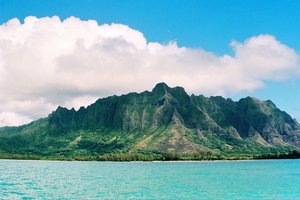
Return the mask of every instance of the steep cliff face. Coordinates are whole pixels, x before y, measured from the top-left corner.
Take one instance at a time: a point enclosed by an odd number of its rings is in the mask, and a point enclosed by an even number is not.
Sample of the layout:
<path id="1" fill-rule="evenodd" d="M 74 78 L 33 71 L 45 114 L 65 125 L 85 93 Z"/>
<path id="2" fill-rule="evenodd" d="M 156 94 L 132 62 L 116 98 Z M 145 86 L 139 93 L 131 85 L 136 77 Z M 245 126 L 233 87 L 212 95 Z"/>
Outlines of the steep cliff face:
<path id="1" fill-rule="evenodd" d="M 239 136 L 245 139 L 257 138 L 257 135 L 265 143 L 276 145 L 294 145 L 299 146 L 299 125 L 296 120 L 292 118 L 285 112 L 278 109 L 271 100 L 263 101 L 250 97 L 244 98 L 236 102 L 235 102 L 230 99 L 225 99 L 221 97 L 215 97 L 207 98 L 203 96 L 192 96 L 195 103 L 202 109 L 219 125 L 223 128 L 227 128 L 230 127 L 235 129 Z"/>
<path id="2" fill-rule="evenodd" d="M 49 155 L 56 154 L 69 154 L 92 155 L 104 153 L 123 152 L 158 152 L 162 153 L 169 152 L 182 153 L 245 154 L 264 152 L 285 151 L 289 149 L 297 150 L 300 146 L 300 125 L 286 113 L 278 109 L 270 100 L 262 101 L 251 97 L 243 98 L 237 102 L 219 97 L 189 96 L 182 87 L 169 88 L 165 83 L 158 83 L 151 92 L 147 91 L 140 93 L 132 93 L 120 96 L 113 96 L 101 99 L 86 108 L 82 107 L 77 111 L 59 107 L 46 118 L 21 127 L 0 129 L 0 148 L 2 152 L 32 153 Z M 21 141 L 16 143 L 12 140 Z"/>
<path id="3" fill-rule="evenodd" d="M 70 127 L 70 128 L 77 127 L 81 128 L 85 127 L 92 128 L 100 128 L 102 127 L 120 129 L 131 131 L 136 130 L 146 130 L 154 127 L 167 126 L 171 124 L 174 117 L 176 115 L 183 125 L 188 128 L 208 129 L 208 127 L 216 125 L 209 116 L 193 103 L 191 97 L 186 93 L 184 89 L 180 87 L 170 88 L 164 83 L 160 83 L 150 92 L 144 92 L 140 94 L 132 93 L 118 97 L 116 96 L 100 99 L 93 104 L 76 112 L 74 109 L 70 110 L 60 107 L 49 116 L 49 124 L 57 126 Z"/>

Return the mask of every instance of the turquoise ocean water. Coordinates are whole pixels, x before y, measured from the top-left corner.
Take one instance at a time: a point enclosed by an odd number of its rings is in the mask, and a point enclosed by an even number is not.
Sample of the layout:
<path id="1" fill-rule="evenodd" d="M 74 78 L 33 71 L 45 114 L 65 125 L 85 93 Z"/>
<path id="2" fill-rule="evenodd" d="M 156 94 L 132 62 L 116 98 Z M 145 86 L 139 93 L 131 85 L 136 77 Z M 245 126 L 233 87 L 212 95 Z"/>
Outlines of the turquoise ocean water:
<path id="1" fill-rule="evenodd" d="M 276 160 L 242 161 L 200 162 L 75 162 L 53 161 L 32 161 L 10 160 L 0 160 L 0 199 L 173 199 L 291 199 L 300 199 L 300 160 Z"/>

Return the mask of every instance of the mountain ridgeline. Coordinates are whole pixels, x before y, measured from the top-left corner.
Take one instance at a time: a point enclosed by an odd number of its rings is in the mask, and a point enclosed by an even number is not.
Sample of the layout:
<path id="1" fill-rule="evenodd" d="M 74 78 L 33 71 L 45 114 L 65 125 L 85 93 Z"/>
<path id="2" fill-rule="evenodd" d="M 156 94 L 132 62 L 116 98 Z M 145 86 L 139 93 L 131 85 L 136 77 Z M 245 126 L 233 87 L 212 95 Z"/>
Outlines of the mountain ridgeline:
<path id="1" fill-rule="evenodd" d="M 271 100 L 263 101 L 250 97 L 244 98 L 236 102 L 222 97 L 206 97 L 193 95 L 189 96 L 182 87 L 169 88 L 165 83 L 158 83 L 151 92 L 147 91 L 140 93 L 130 93 L 126 95 L 109 97 L 98 100 L 86 108 L 82 107 L 78 110 L 59 107 L 47 117 L 23 126 L 0 128 L 0 156 L 7 158 L 25 158 L 81 159 L 104 160 L 169 160 L 238 159 L 298 157 L 300 149 L 300 126 L 295 119 L 277 108 Z"/>

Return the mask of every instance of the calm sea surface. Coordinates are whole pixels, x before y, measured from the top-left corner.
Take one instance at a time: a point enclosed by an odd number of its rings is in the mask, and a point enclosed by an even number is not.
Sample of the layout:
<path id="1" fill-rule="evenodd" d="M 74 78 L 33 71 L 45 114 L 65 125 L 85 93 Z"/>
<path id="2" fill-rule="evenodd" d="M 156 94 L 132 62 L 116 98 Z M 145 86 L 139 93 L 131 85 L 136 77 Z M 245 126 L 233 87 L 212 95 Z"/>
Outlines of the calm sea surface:
<path id="1" fill-rule="evenodd" d="M 300 160 L 277 160 L 214 162 L 129 162 L 124 163 L 120 162 L 75 162 L 53 161 L 30 161 L 0 160 L 0 199 L 173 199 L 291 199 L 300 199 Z"/>

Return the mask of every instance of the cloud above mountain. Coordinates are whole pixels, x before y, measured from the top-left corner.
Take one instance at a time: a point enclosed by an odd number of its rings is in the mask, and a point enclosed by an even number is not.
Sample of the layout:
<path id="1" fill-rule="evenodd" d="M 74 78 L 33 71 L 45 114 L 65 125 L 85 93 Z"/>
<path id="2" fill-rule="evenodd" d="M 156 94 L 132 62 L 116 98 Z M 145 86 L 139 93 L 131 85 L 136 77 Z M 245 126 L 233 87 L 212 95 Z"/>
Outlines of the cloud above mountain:
<path id="1" fill-rule="evenodd" d="M 218 55 L 199 48 L 180 47 L 173 40 L 166 44 L 148 41 L 141 32 L 122 24 L 106 24 L 100 25 L 94 20 L 85 21 L 72 17 L 62 20 L 57 17 L 36 18 L 31 16 L 25 18 L 23 24 L 17 19 L 12 19 L 0 26 L 0 126 L 21 124 L 45 116 L 59 105 L 79 107 L 81 105 L 87 105 L 99 97 L 136 91 L 150 90 L 158 82 L 165 82 L 171 86 L 183 85 L 189 93 L 212 95 L 221 94 L 230 94 L 253 90 L 264 87 L 264 81 L 282 81 L 299 75 L 299 55 L 291 48 L 283 44 L 271 35 L 257 35 L 243 41 L 231 41 L 233 53 L 229 55 Z"/>

